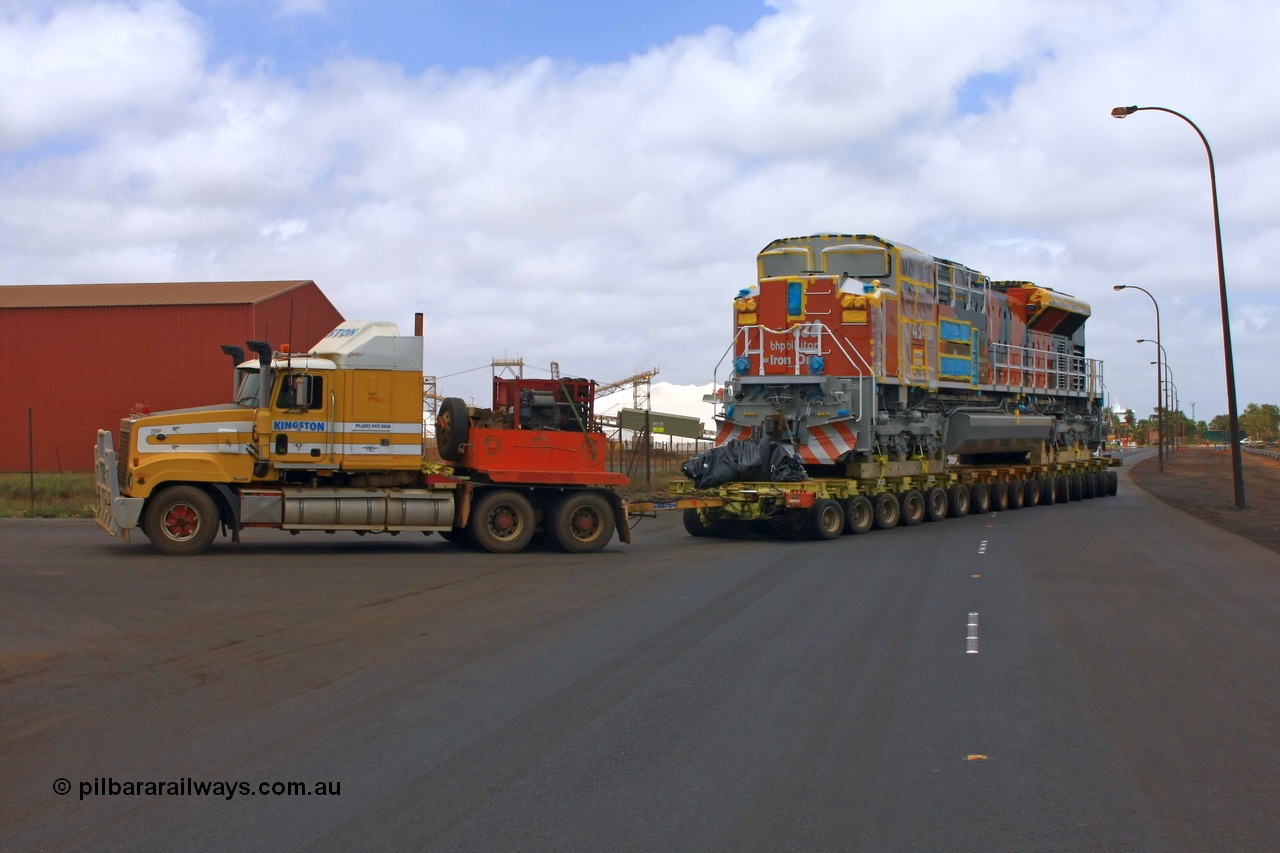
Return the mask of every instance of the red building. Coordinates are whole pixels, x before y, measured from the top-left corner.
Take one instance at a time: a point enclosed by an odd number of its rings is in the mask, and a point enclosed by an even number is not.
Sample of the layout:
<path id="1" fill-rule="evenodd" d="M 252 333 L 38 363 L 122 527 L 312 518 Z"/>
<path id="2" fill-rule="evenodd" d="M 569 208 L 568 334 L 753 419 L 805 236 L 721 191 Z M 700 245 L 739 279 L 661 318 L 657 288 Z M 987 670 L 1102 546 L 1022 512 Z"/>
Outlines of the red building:
<path id="1" fill-rule="evenodd" d="M 27 472 L 33 454 L 35 471 L 91 471 L 98 428 L 118 429 L 119 421 L 138 403 L 156 411 L 213 404 L 229 400 L 232 392 L 232 363 L 219 346 L 257 340 L 305 352 L 344 319 L 313 281 L 272 281 L 268 282 L 226 282 L 0 286 L 0 334 L 4 354 L 0 395 L 0 472 Z"/>

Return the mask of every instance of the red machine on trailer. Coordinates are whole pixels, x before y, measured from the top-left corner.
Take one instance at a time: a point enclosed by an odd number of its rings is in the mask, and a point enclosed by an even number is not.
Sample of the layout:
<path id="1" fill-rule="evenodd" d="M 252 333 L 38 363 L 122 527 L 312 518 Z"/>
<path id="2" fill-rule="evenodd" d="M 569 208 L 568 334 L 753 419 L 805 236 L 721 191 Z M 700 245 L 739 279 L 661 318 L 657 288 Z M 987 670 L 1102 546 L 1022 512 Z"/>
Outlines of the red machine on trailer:
<path id="1" fill-rule="evenodd" d="M 533 530 L 539 525 L 555 543 L 570 550 L 595 550 L 608 542 L 615 527 L 622 542 L 630 542 L 625 509 L 614 488 L 629 485 L 625 474 L 607 471 L 607 441 L 594 416 L 595 381 L 575 378 L 541 380 L 494 377 L 492 409 L 469 408 L 460 398 L 446 398 L 442 403 L 436 426 L 437 447 L 442 457 L 456 465 L 460 475 L 468 479 L 468 489 L 483 490 L 472 502 L 465 502 L 457 527 L 466 528 L 476 513 L 488 516 L 480 525 L 500 540 L 510 541 L 512 528 Z M 511 486 L 498 492 L 483 487 L 489 484 Z"/>

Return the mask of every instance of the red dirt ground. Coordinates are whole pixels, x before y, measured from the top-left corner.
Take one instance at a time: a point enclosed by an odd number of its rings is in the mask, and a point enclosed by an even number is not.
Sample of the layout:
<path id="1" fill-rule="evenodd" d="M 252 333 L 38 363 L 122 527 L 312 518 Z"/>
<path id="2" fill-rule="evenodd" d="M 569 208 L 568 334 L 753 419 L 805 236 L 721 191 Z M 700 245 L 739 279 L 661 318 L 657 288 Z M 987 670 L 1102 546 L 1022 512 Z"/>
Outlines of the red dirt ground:
<path id="1" fill-rule="evenodd" d="M 1166 460 L 1164 473 L 1159 472 L 1156 457 L 1146 459 L 1129 469 L 1135 484 L 1166 503 L 1221 528 L 1236 533 L 1280 553 L 1280 461 L 1248 453 L 1243 453 L 1243 473 L 1246 509 L 1235 509 L 1231 452 L 1204 447 L 1189 447 L 1174 453 Z"/>

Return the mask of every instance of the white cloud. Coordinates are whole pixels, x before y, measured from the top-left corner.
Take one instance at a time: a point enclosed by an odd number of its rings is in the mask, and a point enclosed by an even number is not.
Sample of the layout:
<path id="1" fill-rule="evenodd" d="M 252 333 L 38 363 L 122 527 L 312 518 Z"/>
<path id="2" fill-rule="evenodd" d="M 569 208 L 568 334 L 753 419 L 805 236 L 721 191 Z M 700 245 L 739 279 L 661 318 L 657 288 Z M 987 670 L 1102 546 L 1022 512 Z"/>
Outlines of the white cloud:
<path id="1" fill-rule="evenodd" d="M 71 137 L 97 138 L 104 131 L 157 121 L 166 124 L 181 113 L 181 100 L 201 82 L 203 54 L 197 21 L 175 2 L 150 2 L 127 5 L 103 2 L 53 6 L 52 11 L 21 3 L 0 11 L 0 154 Z"/>
<path id="2" fill-rule="evenodd" d="M 206 63 L 204 25 L 175 2 L 28 4 L 0 15 L 0 246 L 10 282 L 313 277 L 348 317 L 396 319 L 406 328 L 415 309 L 427 314 L 429 368 L 444 375 L 482 364 L 503 351 L 608 382 L 657 363 L 675 384 L 705 384 L 729 341 L 729 299 L 754 276 L 754 253 L 774 237 L 837 229 L 876 232 L 1005 278 L 1034 279 L 1092 302 L 1091 354 L 1107 359 L 1110 389 L 1137 408 L 1148 392 L 1147 355 L 1131 342 L 1153 324 L 1149 302 L 1110 290 L 1114 282 L 1146 286 L 1161 297 L 1163 333 L 1184 398 L 1199 399 L 1198 414 L 1224 410 L 1214 254 L 1204 151 L 1192 130 L 1171 116 L 1145 112 L 1116 122 L 1108 110 L 1121 103 L 1166 104 L 1196 118 L 1215 144 L 1242 400 L 1280 401 L 1266 358 L 1277 321 L 1269 261 L 1280 249 L 1270 175 L 1280 166 L 1276 113 L 1259 106 L 1280 101 L 1280 65 L 1267 42 L 1280 23 L 1274 4 L 1242 0 L 1205 8 L 1193 2 L 895 3 L 788 0 L 744 34 L 712 29 L 610 65 L 574 67 L 544 59 L 506 67 L 414 76 L 363 57 L 330 62 L 302 80 Z M 981 74 L 1005 74 L 1015 84 L 980 113 L 960 116 L 957 99 L 966 82 Z M 463 377 L 444 393 L 484 396 L 484 371 Z M 323 3 L 282 2 L 282 13 L 319 14 Z"/>

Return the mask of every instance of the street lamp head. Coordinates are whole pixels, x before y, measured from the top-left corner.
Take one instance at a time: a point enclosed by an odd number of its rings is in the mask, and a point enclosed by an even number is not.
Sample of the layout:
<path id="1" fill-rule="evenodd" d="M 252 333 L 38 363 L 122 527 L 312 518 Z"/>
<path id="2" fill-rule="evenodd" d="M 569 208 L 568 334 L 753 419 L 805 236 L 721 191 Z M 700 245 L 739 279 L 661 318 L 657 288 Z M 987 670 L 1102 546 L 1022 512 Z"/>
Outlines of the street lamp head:
<path id="1" fill-rule="evenodd" d="M 1137 339 L 1136 343 L 1152 342 L 1148 339 Z"/>
<path id="2" fill-rule="evenodd" d="M 1136 106 L 1127 106 L 1114 107 L 1110 114 L 1115 118 L 1122 119 L 1140 109 Z"/>
<path id="3" fill-rule="evenodd" d="M 1113 290 L 1118 291 L 1122 290 L 1127 288 L 1127 285 L 1113 285 Z"/>

